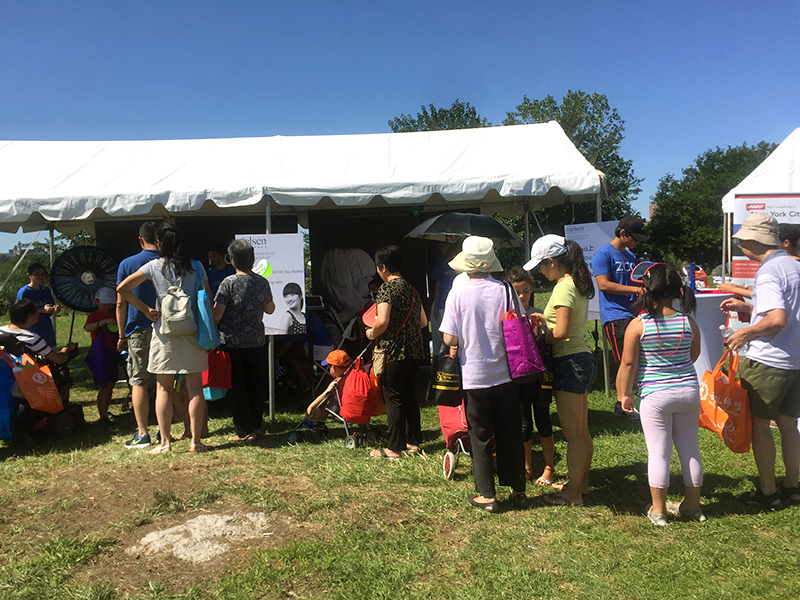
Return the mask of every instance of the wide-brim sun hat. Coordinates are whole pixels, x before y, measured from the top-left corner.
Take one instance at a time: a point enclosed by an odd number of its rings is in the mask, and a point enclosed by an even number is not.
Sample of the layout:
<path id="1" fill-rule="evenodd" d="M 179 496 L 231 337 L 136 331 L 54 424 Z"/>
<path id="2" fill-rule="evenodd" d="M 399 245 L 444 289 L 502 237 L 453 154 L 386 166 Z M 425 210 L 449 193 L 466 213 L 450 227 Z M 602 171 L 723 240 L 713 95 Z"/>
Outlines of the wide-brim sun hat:
<path id="1" fill-rule="evenodd" d="M 739 230 L 732 236 L 734 239 L 755 241 L 771 247 L 779 247 L 781 244 L 778 234 L 778 222 L 772 215 L 754 213 L 747 216 L 743 222 Z"/>
<path id="2" fill-rule="evenodd" d="M 487 273 L 503 271 L 503 268 L 496 256 L 493 249 L 493 242 L 491 239 L 478 236 L 468 236 L 463 242 L 461 251 L 448 264 L 454 271 L 465 273 Z"/>
<path id="3" fill-rule="evenodd" d="M 567 250 L 566 241 L 564 237 L 552 234 L 548 234 L 543 236 L 536 240 L 531 249 L 531 259 L 522 267 L 528 271 L 533 270 L 541 264 L 546 259 L 562 256 L 567 254 Z"/>

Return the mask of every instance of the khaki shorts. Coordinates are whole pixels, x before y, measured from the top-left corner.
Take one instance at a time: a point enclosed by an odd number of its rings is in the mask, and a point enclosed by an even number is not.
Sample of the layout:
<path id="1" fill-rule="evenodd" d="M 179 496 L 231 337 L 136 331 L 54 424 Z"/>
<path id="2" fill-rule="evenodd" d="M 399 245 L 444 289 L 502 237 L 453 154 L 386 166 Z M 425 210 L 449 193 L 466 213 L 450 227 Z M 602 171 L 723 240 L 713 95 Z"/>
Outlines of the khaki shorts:
<path id="1" fill-rule="evenodd" d="M 739 374 L 742 386 L 748 393 L 752 416 L 763 419 L 772 420 L 779 414 L 792 418 L 800 418 L 800 370 L 785 370 L 772 367 L 744 357 L 740 363 Z"/>
<path id="2" fill-rule="evenodd" d="M 148 386 L 152 375 L 147 371 L 150 346 L 152 335 L 152 327 L 135 330 L 127 339 L 128 343 L 128 349 L 127 372 L 130 386 Z"/>

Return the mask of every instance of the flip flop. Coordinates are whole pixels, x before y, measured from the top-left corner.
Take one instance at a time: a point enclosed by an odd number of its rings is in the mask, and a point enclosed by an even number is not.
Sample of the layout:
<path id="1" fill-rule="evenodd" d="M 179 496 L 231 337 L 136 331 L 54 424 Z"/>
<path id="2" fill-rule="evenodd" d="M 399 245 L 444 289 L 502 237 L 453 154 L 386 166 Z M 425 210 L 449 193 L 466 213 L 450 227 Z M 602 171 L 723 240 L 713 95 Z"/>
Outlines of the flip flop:
<path id="1" fill-rule="evenodd" d="M 546 495 L 542 497 L 543 501 L 547 504 L 555 506 L 569 506 L 582 507 L 583 503 L 578 504 L 574 503 L 565 497 L 561 493 L 552 494 Z"/>
<path id="2" fill-rule="evenodd" d="M 387 454 L 384 448 L 377 450 L 373 450 L 369 453 L 371 457 L 375 457 L 384 458 L 390 460 L 400 460 L 400 456 L 394 457 L 396 456 L 391 456 Z"/>
<path id="3" fill-rule="evenodd" d="M 210 451 L 210 447 L 202 443 L 196 444 L 190 444 L 189 453 L 198 453 Z"/>
<path id="4" fill-rule="evenodd" d="M 156 446 L 156 447 L 146 451 L 146 454 L 151 455 L 156 455 L 161 453 L 170 452 L 171 452 L 171 447 L 160 446 Z"/>
<path id="5" fill-rule="evenodd" d="M 535 480 L 535 485 L 545 487 L 550 486 L 554 483 L 543 476 L 541 476 Z"/>

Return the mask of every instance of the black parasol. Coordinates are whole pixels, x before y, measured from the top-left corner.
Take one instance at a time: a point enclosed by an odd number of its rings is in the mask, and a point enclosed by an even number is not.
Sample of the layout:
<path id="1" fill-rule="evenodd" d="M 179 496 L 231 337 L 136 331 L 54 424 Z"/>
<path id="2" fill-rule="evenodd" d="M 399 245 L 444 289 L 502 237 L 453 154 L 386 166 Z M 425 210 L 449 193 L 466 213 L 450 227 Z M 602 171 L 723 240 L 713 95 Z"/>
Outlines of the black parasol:
<path id="1" fill-rule="evenodd" d="M 476 214 L 452 212 L 442 214 L 428 219 L 408 233 L 405 237 L 411 237 L 437 241 L 446 241 L 446 235 L 460 235 L 465 236 L 472 235 L 490 238 L 494 241 L 495 247 L 507 248 L 523 246 L 523 242 L 517 234 L 506 225 L 489 216 Z"/>

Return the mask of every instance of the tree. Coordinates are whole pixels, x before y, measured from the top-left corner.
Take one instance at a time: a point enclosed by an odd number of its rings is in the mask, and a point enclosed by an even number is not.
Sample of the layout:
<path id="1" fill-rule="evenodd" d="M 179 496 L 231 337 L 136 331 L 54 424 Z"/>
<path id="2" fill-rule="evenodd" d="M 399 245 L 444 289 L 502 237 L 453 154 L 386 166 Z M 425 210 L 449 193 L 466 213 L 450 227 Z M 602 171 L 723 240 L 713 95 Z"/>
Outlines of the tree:
<path id="1" fill-rule="evenodd" d="M 415 119 L 410 115 L 402 114 L 387 123 L 394 133 L 404 132 L 429 131 L 488 127 L 492 125 L 484 118 L 479 116 L 475 108 L 468 103 L 463 103 L 456 99 L 450 109 L 437 109 L 433 104 L 429 104 L 430 112 L 423 106 Z"/>
<path id="2" fill-rule="evenodd" d="M 739 183 L 774 151 L 776 144 L 762 141 L 754 146 L 744 145 L 725 149 L 716 148 L 709 150 L 697 157 L 693 165 L 682 170 L 682 177 L 677 179 L 670 173 L 661 178 L 653 201 L 656 206 L 648 231 L 650 236 L 648 244 L 654 257 L 677 266 L 689 262 L 695 262 L 710 272 L 721 260 L 723 225 L 721 203 L 723 196 Z"/>
<path id="3" fill-rule="evenodd" d="M 619 153 L 621 143 L 624 138 L 625 123 L 615 108 L 611 108 L 606 95 L 569 90 L 559 104 L 550 94 L 541 100 L 530 100 L 526 95 L 513 112 L 508 112 L 503 124 L 508 125 L 543 123 L 553 120 L 558 122 L 572 142 L 590 163 L 605 174 L 607 179 L 608 195 L 602 202 L 602 220 L 615 220 L 629 214 L 638 214 L 631 205 L 641 190 L 641 179 L 635 177 L 631 160 L 624 160 Z M 542 227 L 547 231 L 563 233 L 563 224 L 594 221 L 596 216 L 594 203 L 573 204 L 567 203 L 544 210 L 544 216 L 539 218 Z"/>

